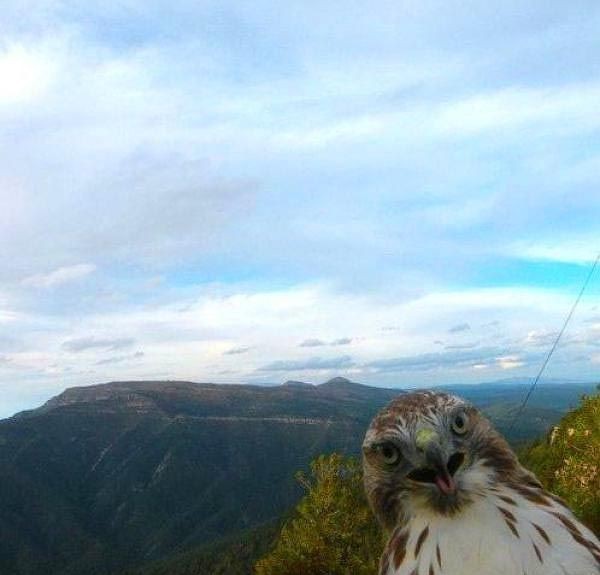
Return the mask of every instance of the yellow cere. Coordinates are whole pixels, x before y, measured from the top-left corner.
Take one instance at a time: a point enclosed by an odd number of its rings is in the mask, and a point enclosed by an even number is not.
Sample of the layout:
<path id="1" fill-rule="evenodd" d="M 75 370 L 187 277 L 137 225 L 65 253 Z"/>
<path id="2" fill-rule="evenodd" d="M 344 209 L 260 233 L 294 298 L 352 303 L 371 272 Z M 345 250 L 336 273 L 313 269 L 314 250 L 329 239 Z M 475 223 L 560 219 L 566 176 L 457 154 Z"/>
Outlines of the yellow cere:
<path id="1" fill-rule="evenodd" d="M 416 437 L 416 445 L 418 449 L 425 450 L 428 445 L 432 442 L 439 440 L 439 436 L 436 431 L 430 428 L 422 428 L 417 432 Z"/>

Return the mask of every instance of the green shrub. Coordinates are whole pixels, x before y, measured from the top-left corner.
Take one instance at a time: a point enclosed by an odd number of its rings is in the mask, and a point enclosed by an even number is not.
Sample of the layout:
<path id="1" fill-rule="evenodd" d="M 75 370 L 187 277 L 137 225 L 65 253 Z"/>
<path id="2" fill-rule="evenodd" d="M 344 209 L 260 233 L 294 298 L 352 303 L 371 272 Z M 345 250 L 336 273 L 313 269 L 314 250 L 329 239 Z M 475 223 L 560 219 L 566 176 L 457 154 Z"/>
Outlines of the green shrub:
<path id="1" fill-rule="evenodd" d="M 356 460 L 335 454 L 319 457 L 312 463 L 310 476 L 300 473 L 297 477 L 307 492 L 297 507 L 293 518 L 284 525 L 275 547 L 269 555 L 256 564 L 256 575 L 374 575 L 377 571 L 379 558 L 384 544 L 383 536 L 368 506 L 363 489 L 360 464 Z"/>
<path id="2" fill-rule="evenodd" d="M 534 472 L 547 489 L 564 498 L 576 515 L 594 531 L 600 535 L 600 395 L 583 398 L 580 406 L 567 414 L 551 432 L 546 439 L 535 443 L 521 454 L 522 463 Z"/>

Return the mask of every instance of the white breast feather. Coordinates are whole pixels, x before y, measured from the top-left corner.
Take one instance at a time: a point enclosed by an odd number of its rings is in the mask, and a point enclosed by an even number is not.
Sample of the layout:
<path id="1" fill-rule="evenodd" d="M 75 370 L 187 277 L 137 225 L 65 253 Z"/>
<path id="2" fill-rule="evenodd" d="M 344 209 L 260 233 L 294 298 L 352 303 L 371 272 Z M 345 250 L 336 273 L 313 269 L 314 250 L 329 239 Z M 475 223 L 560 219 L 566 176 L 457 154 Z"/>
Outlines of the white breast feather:
<path id="1" fill-rule="evenodd" d="M 447 517 L 424 511 L 416 515 L 410 523 L 410 536 L 407 542 L 405 559 L 397 570 L 394 566 L 393 551 L 390 557 L 390 565 L 385 575 L 430 575 L 431 566 L 435 575 L 600 575 L 596 560 L 587 549 L 575 541 L 569 532 L 552 511 L 560 513 L 574 523 L 585 538 L 600 545 L 594 534 L 574 518 L 571 512 L 553 501 L 550 506 L 539 506 L 529 501 L 514 491 L 506 489 L 479 499 L 455 516 Z M 512 532 L 498 506 L 507 510 L 516 517 L 515 527 L 519 533 L 518 537 Z M 418 537 L 428 525 L 429 531 L 416 559 L 414 555 Z M 508 505 L 497 496 L 502 494 L 509 495 L 518 505 Z M 549 545 L 535 527 L 534 523 L 543 529 L 550 540 Z M 441 569 L 436 558 L 436 546 L 440 547 Z M 533 543 L 539 548 L 543 563 L 538 559 Z"/>

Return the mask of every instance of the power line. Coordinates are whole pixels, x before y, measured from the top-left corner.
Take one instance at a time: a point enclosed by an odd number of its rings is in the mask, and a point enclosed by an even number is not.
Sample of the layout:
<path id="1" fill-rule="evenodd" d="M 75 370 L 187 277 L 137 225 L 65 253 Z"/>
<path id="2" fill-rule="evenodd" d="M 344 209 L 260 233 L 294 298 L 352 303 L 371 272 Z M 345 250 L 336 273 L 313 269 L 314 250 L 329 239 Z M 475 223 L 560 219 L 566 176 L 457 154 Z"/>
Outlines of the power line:
<path id="1" fill-rule="evenodd" d="M 562 327 L 533 382 L 527 394 L 514 417 L 508 430 L 508 433 L 510 433 L 523 411 L 529 399 L 537 385 L 564 332 L 572 317 L 576 308 L 584 293 L 589 283 L 600 260 L 600 253 L 598 253 L 581 289 L 564 322 Z"/>

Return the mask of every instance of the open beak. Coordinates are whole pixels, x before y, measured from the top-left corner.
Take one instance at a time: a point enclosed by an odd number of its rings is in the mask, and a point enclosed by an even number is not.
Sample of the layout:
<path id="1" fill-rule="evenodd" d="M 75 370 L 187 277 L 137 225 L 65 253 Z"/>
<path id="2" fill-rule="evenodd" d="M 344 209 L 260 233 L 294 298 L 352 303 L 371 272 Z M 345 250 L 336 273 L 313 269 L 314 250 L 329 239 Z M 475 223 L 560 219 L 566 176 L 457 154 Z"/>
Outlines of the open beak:
<path id="1" fill-rule="evenodd" d="M 446 495 L 450 495 L 456 492 L 456 484 L 453 478 L 453 472 L 457 471 L 455 467 L 451 474 L 449 467 L 450 460 L 445 461 L 439 448 L 426 451 L 426 460 L 435 473 L 434 481 L 440 491 Z M 452 457 L 459 455 L 463 454 L 454 454 Z"/>
<path id="2" fill-rule="evenodd" d="M 408 474 L 408 478 L 418 482 L 435 484 L 443 495 L 451 495 L 456 493 L 456 483 L 453 476 L 464 461 L 464 454 L 457 452 L 453 454 L 446 460 L 436 435 L 428 437 L 429 441 L 420 443 L 425 456 L 426 466 L 424 467 L 415 469 Z"/>

